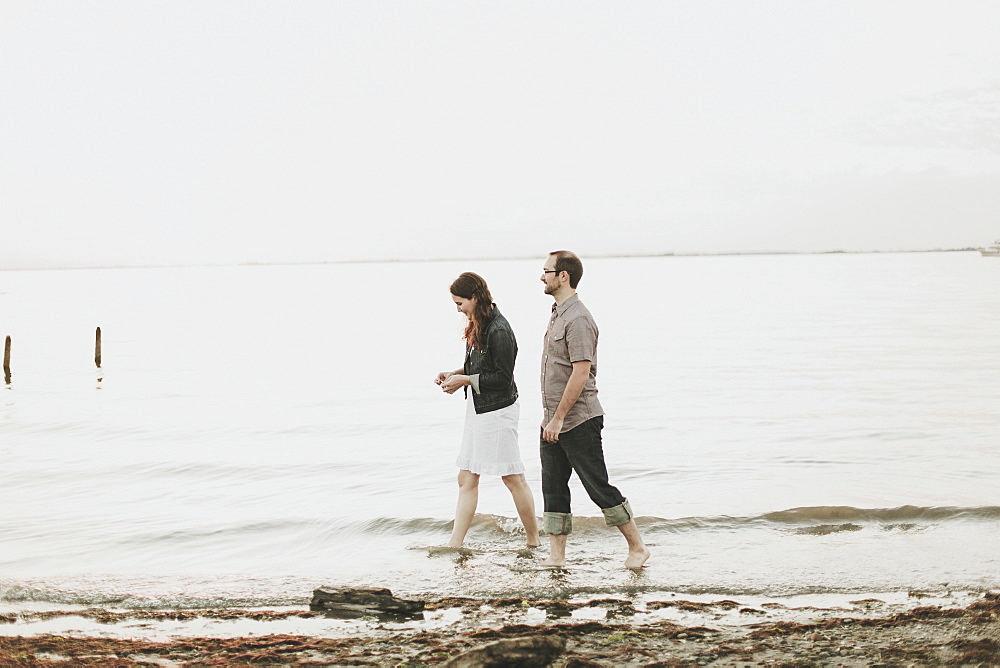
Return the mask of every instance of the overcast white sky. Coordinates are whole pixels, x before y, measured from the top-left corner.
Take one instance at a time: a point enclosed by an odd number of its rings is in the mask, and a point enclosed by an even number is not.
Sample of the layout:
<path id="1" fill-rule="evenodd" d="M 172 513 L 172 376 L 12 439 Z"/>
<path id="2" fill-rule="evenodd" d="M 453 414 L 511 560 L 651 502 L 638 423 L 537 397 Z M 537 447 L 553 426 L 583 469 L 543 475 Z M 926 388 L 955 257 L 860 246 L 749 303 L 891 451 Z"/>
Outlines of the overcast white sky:
<path id="1" fill-rule="evenodd" d="M 559 246 L 594 253 L 913 249 L 980 246 L 1000 236 L 1000 4 L 993 0 L 679 1 L 491 1 L 103 1 L 0 0 L 0 266 L 316 261 L 354 259 L 538 255 Z"/>

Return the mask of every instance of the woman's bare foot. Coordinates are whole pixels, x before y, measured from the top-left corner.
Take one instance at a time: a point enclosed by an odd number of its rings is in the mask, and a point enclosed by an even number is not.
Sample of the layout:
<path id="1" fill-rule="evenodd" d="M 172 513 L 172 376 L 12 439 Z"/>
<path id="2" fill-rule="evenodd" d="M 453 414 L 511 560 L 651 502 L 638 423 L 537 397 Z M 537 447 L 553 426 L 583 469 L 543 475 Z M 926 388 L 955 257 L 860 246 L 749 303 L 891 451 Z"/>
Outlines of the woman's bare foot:
<path id="1" fill-rule="evenodd" d="M 650 551 L 644 547 L 641 551 L 634 552 L 630 551 L 624 565 L 627 568 L 634 570 L 642 568 L 651 555 Z"/>

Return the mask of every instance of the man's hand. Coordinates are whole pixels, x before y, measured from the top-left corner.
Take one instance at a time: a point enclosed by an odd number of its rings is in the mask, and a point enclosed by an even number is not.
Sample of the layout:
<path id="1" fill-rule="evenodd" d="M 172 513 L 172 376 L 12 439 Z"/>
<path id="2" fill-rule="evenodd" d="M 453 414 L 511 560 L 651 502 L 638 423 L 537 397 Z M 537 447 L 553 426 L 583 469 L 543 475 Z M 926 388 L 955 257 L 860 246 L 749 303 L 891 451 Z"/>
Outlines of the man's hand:
<path id="1" fill-rule="evenodd" d="M 565 387 L 558 406 L 554 415 L 564 414 L 561 418 L 554 416 L 547 425 L 543 428 L 542 437 L 546 442 L 553 443 L 558 442 L 565 418 L 580 396 L 590 374 L 591 362 L 586 360 L 573 362 L 571 375 Z"/>
<path id="2" fill-rule="evenodd" d="M 564 418 L 559 418 L 553 417 L 543 429 L 542 436 L 543 440 L 550 443 L 554 443 L 558 442 L 564 421 Z"/>

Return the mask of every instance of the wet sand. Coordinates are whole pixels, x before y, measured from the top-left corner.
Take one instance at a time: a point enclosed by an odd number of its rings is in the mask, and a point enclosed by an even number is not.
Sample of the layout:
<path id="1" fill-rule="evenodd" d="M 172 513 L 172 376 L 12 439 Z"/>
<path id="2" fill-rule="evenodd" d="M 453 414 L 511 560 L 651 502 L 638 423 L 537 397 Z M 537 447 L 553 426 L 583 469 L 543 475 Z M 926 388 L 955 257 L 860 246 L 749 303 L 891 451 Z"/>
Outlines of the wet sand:
<path id="1" fill-rule="evenodd" d="M 906 605 L 873 598 L 854 600 L 845 608 L 792 607 L 774 601 L 754 607 L 732 600 L 672 600 L 637 602 L 623 598 L 576 601 L 447 598 L 428 601 L 424 619 L 413 621 L 361 620 L 337 622 L 337 632 L 303 633 L 309 624 L 328 623 L 324 614 L 303 609 L 267 610 L 117 611 L 98 609 L 0 613 L 0 666 L 75 665 L 123 666 L 340 665 L 373 665 L 440 664 L 498 640 L 549 637 L 565 645 L 551 666 L 816 666 L 1000 666 L 1000 593 L 969 594 L 960 606 L 948 605 L 959 599 L 935 600 L 913 593 Z M 199 636 L 196 631 L 213 627 L 212 635 Z"/>

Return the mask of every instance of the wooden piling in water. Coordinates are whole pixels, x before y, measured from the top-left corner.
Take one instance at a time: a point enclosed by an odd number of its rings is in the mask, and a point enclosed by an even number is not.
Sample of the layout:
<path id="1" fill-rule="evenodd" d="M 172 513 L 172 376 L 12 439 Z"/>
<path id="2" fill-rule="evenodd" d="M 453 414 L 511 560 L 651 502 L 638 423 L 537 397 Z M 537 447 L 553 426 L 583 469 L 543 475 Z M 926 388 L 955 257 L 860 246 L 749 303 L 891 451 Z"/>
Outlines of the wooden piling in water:
<path id="1" fill-rule="evenodd" d="M 98 369 L 101 367 L 102 354 L 101 347 L 102 347 L 101 340 L 101 328 L 97 326 L 96 330 L 95 351 L 95 363 Z"/>
<path id="2" fill-rule="evenodd" d="M 3 367 L 5 378 L 5 382 L 9 385 L 11 381 L 10 364 L 11 338 L 8 334 L 5 340 L 3 363 Z"/>

